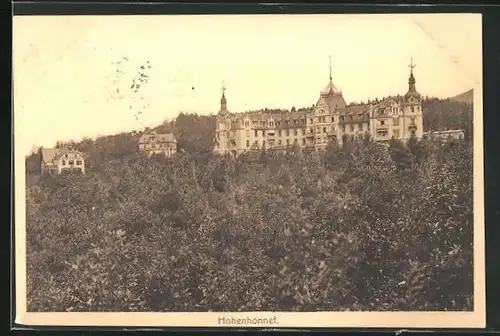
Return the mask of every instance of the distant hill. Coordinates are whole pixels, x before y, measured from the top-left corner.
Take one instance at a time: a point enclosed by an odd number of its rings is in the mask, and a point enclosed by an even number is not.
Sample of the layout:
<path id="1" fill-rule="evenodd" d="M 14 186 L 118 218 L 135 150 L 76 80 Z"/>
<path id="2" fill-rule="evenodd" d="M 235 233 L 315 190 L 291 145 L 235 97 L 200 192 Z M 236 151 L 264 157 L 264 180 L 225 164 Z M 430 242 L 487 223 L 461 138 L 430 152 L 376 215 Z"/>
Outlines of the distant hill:
<path id="1" fill-rule="evenodd" d="M 450 99 L 454 101 L 461 102 L 469 104 L 473 104 L 473 89 L 471 89 L 467 91 L 450 98 Z"/>

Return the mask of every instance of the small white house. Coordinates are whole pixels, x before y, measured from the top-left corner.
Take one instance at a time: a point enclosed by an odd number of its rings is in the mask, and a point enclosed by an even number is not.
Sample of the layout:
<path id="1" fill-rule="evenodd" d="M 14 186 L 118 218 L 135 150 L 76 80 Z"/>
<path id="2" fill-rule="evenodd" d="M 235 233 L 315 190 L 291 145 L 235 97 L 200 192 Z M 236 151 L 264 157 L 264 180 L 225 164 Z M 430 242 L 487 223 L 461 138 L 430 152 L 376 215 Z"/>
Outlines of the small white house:
<path id="1" fill-rule="evenodd" d="M 173 134 L 169 133 L 165 134 L 159 134 L 154 131 L 147 130 L 140 138 L 139 143 L 139 150 L 142 151 L 147 152 L 149 156 L 156 154 L 163 154 L 168 157 L 172 155 L 177 152 L 177 142 Z"/>
<path id="2" fill-rule="evenodd" d="M 85 161 L 84 156 L 80 151 L 64 148 L 44 148 L 40 148 L 41 158 L 41 170 L 43 174 L 45 172 L 53 174 L 60 174 L 65 171 L 72 172 L 79 172 L 85 174 Z"/>
<path id="3" fill-rule="evenodd" d="M 456 129 L 458 130 L 433 131 L 429 132 L 423 134 L 424 138 L 429 138 L 434 139 L 439 138 L 445 140 L 462 140 L 465 138 L 465 134 L 464 130 Z"/>

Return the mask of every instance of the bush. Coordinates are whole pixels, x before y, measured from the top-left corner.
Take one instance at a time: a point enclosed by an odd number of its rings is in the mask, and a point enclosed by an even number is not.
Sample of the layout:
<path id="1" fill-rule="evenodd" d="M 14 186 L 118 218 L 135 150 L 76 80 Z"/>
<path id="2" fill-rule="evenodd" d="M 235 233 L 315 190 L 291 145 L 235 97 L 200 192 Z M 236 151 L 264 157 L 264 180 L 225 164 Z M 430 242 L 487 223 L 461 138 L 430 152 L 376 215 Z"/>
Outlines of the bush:
<path id="1" fill-rule="evenodd" d="M 211 155 L 196 155 L 196 151 L 170 159 L 148 159 L 138 155 L 118 155 L 98 163 L 101 169 L 83 175 L 43 176 L 27 186 L 28 311 L 244 311 L 267 310 L 281 311 L 388 310 L 472 310 L 473 287 L 472 266 L 472 148 L 466 143 L 441 144 L 418 142 L 406 146 L 393 142 L 388 148 L 365 139 L 342 147 L 333 144 L 323 153 L 303 153 L 299 152 L 246 154 L 235 159 Z"/>

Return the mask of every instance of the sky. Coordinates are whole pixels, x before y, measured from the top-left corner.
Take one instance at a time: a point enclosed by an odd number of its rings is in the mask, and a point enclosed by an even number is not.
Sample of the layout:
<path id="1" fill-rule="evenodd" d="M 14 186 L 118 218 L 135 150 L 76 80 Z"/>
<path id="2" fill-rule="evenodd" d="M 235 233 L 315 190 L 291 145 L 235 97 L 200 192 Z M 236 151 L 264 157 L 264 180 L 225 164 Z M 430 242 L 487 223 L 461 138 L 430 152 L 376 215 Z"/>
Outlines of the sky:
<path id="1" fill-rule="evenodd" d="M 328 84 L 330 56 L 333 82 L 341 90 L 347 102 L 357 102 L 394 94 L 403 94 L 407 91 L 410 59 L 416 64 L 414 72 L 420 94 L 446 98 L 482 85 L 482 60 L 481 17 L 475 14 L 331 15 L 139 16 L 16 16 L 13 21 L 13 61 L 14 129 L 16 148 L 28 154 L 34 146 L 53 147 L 56 141 L 79 140 L 83 138 L 153 127 L 184 112 L 216 114 L 220 106 L 221 87 L 224 82 L 229 111 L 236 112 L 264 108 L 285 108 L 310 106 L 316 103 L 320 91 Z M 130 88 L 132 81 L 139 76 L 141 65 L 149 79 L 134 92 Z M 140 110 L 139 120 L 134 116 Z"/>

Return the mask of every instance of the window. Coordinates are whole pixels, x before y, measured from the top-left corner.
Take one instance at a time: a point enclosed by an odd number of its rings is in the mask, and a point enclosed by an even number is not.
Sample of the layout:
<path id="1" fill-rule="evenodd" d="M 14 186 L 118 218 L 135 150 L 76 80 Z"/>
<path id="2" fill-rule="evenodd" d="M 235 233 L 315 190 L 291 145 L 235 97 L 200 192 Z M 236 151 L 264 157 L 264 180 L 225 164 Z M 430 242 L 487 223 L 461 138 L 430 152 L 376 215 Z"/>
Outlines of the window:
<path id="1" fill-rule="evenodd" d="M 281 139 L 279 140 L 278 141 L 278 145 L 281 145 L 282 143 Z"/>
<path id="2" fill-rule="evenodd" d="M 262 131 L 262 135 L 264 138 L 265 135 L 265 131 Z"/>
<path id="3" fill-rule="evenodd" d="M 359 125 L 358 123 L 358 129 L 361 131 L 363 128 L 363 126 L 361 122 Z"/>
<path id="4" fill-rule="evenodd" d="M 294 120 L 294 124 L 297 125 L 298 124 L 298 120 Z"/>
<path id="5" fill-rule="evenodd" d="M 294 139 L 294 143 L 297 144 L 298 143 L 298 139 Z"/>
<path id="6" fill-rule="evenodd" d="M 297 136 L 298 134 L 298 130 L 296 129 L 294 129 L 294 135 Z"/>
<path id="7" fill-rule="evenodd" d="M 246 140 L 246 146 L 247 148 L 250 147 L 250 141 L 248 140 Z"/>
<path id="8" fill-rule="evenodd" d="M 66 161 L 64 160 L 62 160 L 62 164 L 63 166 L 66 165 Z"/>
<path id="9" fill-rule="evenodd" d="M 332 118 L 331 116 L 331 121 L 334 122 L 335 121 L 333 116 Z"/>
<path id="10" fill-rule="evenodd" d="M 288 146 L 289 144 L 289 139 L 286 139 L 286 142 Z"/>
<path id="11" fill-rule="evenodd" d="M 350 125 L 350 131 L 353 132 L 354 130 L 354 125 Z"/>
<path id="12" fill-rule="evenodd" d="M 153 144 L 155 143 L 151 144 L 151 148 L 155 149 L 153 148 L 155 148 L 155 144 Z"/>
<path id="13" fill-rule="evenodd" d="M 385 120 L 381 120 L 380 123 L 380 125 L 385 125 Z"/>
<path id="14" fill-rule="evenodd" d="M 250 137 L 250 131 L 248 130 L 246 130 L 246 137 Z"/>
<path id="15" fill-rule="evenodd" d="M 272 128 L 274 126 L 274 122 L 272 121 L 270 121 L 269 124 Z"/>
<path id="16" fill-rule="evenodd" d="M 345 125 L 342 125 L 342 132 L 345 132 L 346 130 Z"/>
<path id="17" fill-rule="evenodd" d="M 306 143 L 306 141 L 303 137 L 302 141 L 302 145 L 305 145 Z"/>
<path id="18" fill-rule="evenodd" d="M 414 113 L 415 111 L 415 107 L 412 106 L 411 108 L 411 112 Z"/>
<path id="19" fill-rule="evenodd" d="M 82 165 L 82 161 L 81 160 L 77 160 L 76 163 L 76 165 Z"/>
<path id="20" fill-rule="evenodd" d="M 245 121 L 245 126 L 248 127 L 249 127 L 249 122 L 247 121 Z"/>
<path id="21" fill-rule="evenodd" d="M 310 122 L 311 123 L 313 123 L 313 119 L 311 117 Z"/>
<path id="22" fill-rule="evenodd" d="M 289 136 L 289 130 L 287 128 L 286 132 L 286 136 Z"/>
<path id="23" fill-rule="evenodd" d="M 69 163 L 69 165 L 74 165 L 74 161 L 72 160 L 70 160 Z"/>
<path id="24" fill-rule="evenodd" d="M 280 136 L 281 138 L 282 134 L 281 130 L 278 130 L 278 136 Z"/>
<path id="25" fill-rule="evenodd" d="M 326 133 L 327 132 L 327 128 L 325 127 L 323 127 L 323 133 Z"/>
<path id="26" fill-rule="evenodd" d="M 351 120 L 353 120 L 353 115 L 350 115 L 349 118 Z"/>
<path id="27" fill-rule="evenodd" d="M 68 158 L 68 156 L 69 155 L 65 154 L 65 158 Z"/>
<path id="28" fill-rule="evenodd" d="M 340 116 L 340 120 L 343 121 L 345 120 L 345 117 L 344 116 Z"/>
<path id="29" fill-rule="evenodd" d="M 258 131 L 256 130 L 254 130 L 254 136 L 257 137 L 258 135 Z"/>
<path id="30" fill-rule="evenodd" d="M 393 124 L 394 126 L 398 126 L 399 124 L 399 119 L 398 118 L 394 118 L 393 120 Z"/>
<path id="31" fill-rule="evenodd" d="M 262 144 L 262 146 L 265 146 L 266 142 L 267 141 L 263 141 Z"/>
<path id="32" fill-rule="evenodd" d="M 280 124 L 280 121 L 276 121 L 276 126 L 280 126 L 281 122 Z"/>

